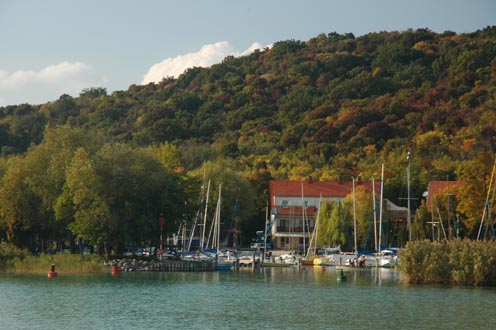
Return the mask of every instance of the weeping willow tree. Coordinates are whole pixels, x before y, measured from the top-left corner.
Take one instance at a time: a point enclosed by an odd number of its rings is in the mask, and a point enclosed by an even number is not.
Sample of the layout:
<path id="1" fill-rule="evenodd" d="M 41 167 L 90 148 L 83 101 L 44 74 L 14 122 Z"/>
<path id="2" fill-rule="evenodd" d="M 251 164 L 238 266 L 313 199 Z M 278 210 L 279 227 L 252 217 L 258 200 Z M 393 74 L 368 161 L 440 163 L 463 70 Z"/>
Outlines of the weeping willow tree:
<path id="1" fill-rule="evenodd" d="M 344 247 L 347 243 L 346 226 L 344 220 L 345 213 L 343 211 L 341 202 L 327 201 L 323 201 L 319 215 L 319 229 L 317 245 L 322 246 L 331 246 L 329 247 L 340 245 Z"/>
<path id="2" fill-rule="evenodd" d="M 359 247 L 364 248 L 369 248 L 374 245 L 373 228 L 372 224 L 374 208 L 373 203 L 372 192 L 364 186 L 358 186 L 354 197 L 352 193 L 341 201 L 324 201 L 321 208 L 319 216 L 319 227 L 318 240 L 317 244 L 320 246 L 335 246 L 339 245 L 344 249 L 353 249 L 354 222 L 353 201 L 355 197 L 356 208 L 357 238 Z"/>

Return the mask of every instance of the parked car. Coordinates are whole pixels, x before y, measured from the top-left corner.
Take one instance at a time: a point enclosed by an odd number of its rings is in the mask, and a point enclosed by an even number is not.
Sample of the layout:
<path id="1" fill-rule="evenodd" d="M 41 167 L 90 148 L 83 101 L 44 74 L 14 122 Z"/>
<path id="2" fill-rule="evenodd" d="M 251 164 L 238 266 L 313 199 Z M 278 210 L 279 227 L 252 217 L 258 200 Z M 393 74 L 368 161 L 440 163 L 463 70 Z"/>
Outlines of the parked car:
<path id="1" fill-rule="evenodd" d="M 251 249 L 263 249 L 265 247 L 263 242 L 252 242 L 250 246 Z M 267 242 L 266 247 L 269 250 L 273 248 L 273 246 L 272 242 Z"/>
<path id="2" fill-rule="evenodd" d="M 245 255 L 247 256 L 243 256 L 239 257 L 239 266 L 242 267 L 251 267 L 253 264 L 253 256 Z M 260 256 L 256 255 L 258 256 L 255 256 L 255 263 L 259 263 L 260 261 Z"/>
<path id="3" fill-rule="evenodd" d="M 143 249 L 142 254 L 144 256 L 152 256 L 154 255 L 155 247 L 147 247 Z"/>

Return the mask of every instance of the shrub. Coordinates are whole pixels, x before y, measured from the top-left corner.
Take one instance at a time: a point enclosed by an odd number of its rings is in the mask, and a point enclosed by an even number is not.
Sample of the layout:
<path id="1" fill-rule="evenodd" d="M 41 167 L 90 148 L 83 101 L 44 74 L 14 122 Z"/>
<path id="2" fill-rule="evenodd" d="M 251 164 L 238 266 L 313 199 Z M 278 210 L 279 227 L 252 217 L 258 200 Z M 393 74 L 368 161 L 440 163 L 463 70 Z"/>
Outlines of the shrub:
<path id="1" fill-rule="evenodd" d="M 4 242 L 0 242 L 0 271 L 6 271 L 12 269 L 17 261 L 23 260 L 27 256 L 27 252 L 18 248 L 11 244 Z"/>

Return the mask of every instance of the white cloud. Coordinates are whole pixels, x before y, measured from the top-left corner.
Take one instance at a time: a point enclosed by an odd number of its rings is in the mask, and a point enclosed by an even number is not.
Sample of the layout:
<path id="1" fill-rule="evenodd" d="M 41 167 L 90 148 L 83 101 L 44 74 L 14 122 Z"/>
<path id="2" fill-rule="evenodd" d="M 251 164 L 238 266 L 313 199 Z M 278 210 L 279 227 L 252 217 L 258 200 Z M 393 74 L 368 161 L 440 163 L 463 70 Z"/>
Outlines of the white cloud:
<path id="1" fill-rule="evenodd" d="M 259 43 L 254 43 L 246 50 L 242 52 L 235 50 L 227 41 L 217 42 L 218 43 L 204 45 L 198 52 L 181 55 L 171 58 L 167 58 L 160 62 L 151 66 L 141 83 L 146 84 L 152 82 L 159 82 L 166 77 L 177 77 L 185 71 L 186 69 L 194 67 L 208 67 L 214 64 L 219 63 L 227 56 L 231 55 L 235 56 L 246 55 L 253 52 L 256 49 L 263 49 L 264 47 Z"/>
<path id="2" fill-rule="evenodd" d="M 89 71 L 90 67 L 86 64 L 79 62 L 63 62 L 58 64 L 49 66 L 41 70 L 37 75 L 40 81 L 51 82 L 57 83 L 62 80 L 73 80 L 78 78 L 84 73 Z"/>
<path id="3" fill-rule="evenodd" d="M 38 71 L 28 70 L 20 70 L 10 73 L 4 70 L 0 70 L 0 106 L 11 104 L 27 103 L 38 104 L 57 99 L 63 94 L 68 94 L 77 96 L 82 89 L 98 85 L 98 82 L 93 71 L 89 65 L 81 62 L 70 62 L 66 61 L 56 64 L 50 65 Z"/>
<path id="4" fill-rule="evenodd" d="M 66 82 L 76 80 L 83 74 L 89 71 L 90 67 L 86 64 L 79 62 L 62 62 L 62 63 L 51 65 L 37 72 L 28 70 L 22 70 L 16 71 L 10 74 L 6 71 L 0 70 L 0 87 L 3 89 L 11 89 L 13 90 L 24 87 L 27 85 L 41 83 L 59 84 L 62 82 Z"/>
<path id="5" fill-rule="evenodd" d="M 10 74 L 6 71 L 2 70 L 0 72 L 0 88 L 5 89 L 15 89 L 20 87 L 24 85 L 31 80 L 32 80 L 35 75 L 35 73 L 31 71 L 20 70 Z"/>
<path id="6" fill-rule="evenodd" d="M 254 42 L 249 48 L 240 54 L 241 55 L 248 55 L 257 50 L 257 49 L 262 50 L 266 47 L 270 48 L 271 46 L 272 45 L 264 46 L 258 42 Z"/>

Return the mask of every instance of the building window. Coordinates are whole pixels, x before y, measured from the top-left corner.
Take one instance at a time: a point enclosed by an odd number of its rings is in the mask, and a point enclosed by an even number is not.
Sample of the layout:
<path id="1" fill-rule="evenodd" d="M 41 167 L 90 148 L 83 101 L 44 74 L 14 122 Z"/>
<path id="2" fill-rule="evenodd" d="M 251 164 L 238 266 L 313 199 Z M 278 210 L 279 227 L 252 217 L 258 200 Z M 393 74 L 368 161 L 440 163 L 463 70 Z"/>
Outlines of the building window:
<path id="1" fill-rule="evenodd" d="M 289 245 L 289 238 L 287 237 L 281 237 L 281 248 L 286 248 L 286 245 Z"/>
<path id="2" fill-rule="evenodd" d="M 289 206 L 289 201 L 287 200 L 282 200 L 281 203 L 281 208 L 288 208 Z"/>

